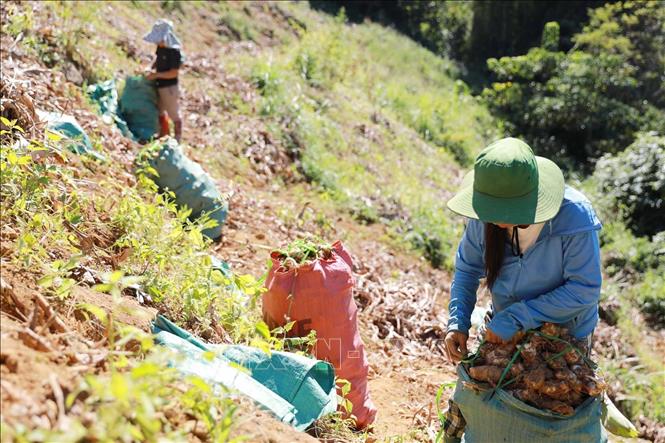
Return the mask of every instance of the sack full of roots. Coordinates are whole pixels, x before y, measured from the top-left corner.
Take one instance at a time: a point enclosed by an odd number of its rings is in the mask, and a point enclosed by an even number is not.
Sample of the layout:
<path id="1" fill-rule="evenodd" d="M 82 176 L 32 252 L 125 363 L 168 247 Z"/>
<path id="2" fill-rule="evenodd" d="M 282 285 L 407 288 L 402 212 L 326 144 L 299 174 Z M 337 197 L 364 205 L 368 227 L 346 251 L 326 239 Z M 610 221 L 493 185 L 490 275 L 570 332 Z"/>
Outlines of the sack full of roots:
<path id="1" fill-rule="evenodd" d="M 339 241 L 330 246 L 320 245 L 301 240 L 297 241 L 284 251 L 274 251 L 271 255 L 272 265 L 266 280 L 267 291 L 262 295 L 264 319 L 271 329 L 294 322 L 287 334 L 292 337 L 303 337 L 316 330 L 316 344 L 312 352 L 317 359 L 329 361 L 334 367 L 338 377 L 350 381 L 351 388 L 347 398 L 352 404 L 351 414 L 355 416 L 357 428 L 363 428 L 375 421 L 376 409 L 370 398 L 367 383 L 368 365 L 357 323 L 357 309 L 352 293 L 354 282 L 351 257 Z"/>
<path id="2" fill-rule="evenodd" d="M 597 373 L 595 364 L 587 357 L 588 352 L 586 340 L 575 340 L 559 325 L 546 323 L 538 330 L 528 331 L 510 342 L 498 343 L 481 342 L 476 353 L 464 360 L 458 369 L 460 377 L 453 399 L 458 404 L 467 423 L 464 441 L 487 441 L 592 442 L 605 441 L 600 419 L 605 383 Z"/>

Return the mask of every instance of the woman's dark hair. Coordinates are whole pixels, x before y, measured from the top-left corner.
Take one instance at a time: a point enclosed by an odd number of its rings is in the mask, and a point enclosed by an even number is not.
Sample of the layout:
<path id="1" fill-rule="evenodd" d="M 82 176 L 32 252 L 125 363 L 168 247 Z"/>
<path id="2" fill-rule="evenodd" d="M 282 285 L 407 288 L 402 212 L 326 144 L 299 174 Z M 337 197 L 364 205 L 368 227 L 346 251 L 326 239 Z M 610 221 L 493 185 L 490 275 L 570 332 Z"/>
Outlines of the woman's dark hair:
<path id="1" fill-rule="evenodd" d="M 499 274 L 503 262 L 506 237 L 506 230 L 492 223 L 485 223 L 485 247 L 484 256 L 486 280 L 485 284 L 490 291 Z"/>

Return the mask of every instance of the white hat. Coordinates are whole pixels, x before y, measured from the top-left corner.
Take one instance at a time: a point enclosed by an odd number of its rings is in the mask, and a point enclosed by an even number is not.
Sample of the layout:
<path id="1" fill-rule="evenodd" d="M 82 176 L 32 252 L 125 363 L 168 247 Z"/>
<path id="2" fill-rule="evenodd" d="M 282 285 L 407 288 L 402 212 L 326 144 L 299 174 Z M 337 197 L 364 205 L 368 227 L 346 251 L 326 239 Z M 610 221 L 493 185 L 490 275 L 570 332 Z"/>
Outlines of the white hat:
<path id="1" fill-rule="evenodd" d="M 181 45 L 179 40 L 174 33 L 172 24 L 169 20 L 163 19 L 159 19 L 154 24 L 151 31 L 144 36 L 143 40 L 151 43 L 158 44 L 162 42 L 169 48 L 180 48 Z"/>

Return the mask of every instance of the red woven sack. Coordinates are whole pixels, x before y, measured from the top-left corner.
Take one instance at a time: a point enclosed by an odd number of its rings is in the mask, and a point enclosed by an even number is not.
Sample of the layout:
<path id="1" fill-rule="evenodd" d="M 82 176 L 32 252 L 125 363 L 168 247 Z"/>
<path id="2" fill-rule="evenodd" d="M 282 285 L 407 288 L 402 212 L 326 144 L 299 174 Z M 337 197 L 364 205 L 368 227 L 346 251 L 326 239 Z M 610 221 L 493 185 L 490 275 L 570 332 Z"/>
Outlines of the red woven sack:
<path id="1" fill-rule="evenodd" d="M 353 405 L 352 413 L 356 418 L 356 425 L 360 430 L 373 422 L 377 411 L 370 398 L 367 383 L 368 365 L 357 323 L 357 307 L 352 295 L 354 280 L 352 273 L 352 263 L 350 255 L 339 241 L 332 245 L 332 257 L 328 259 L 319 259 L 307 264 L 287 270 L 280 267 L 278 251 L 271 254 L 273 265 L 266 279 L 267 292 L 263 293 L 263 318 L 271 329 L 284 325 L 290 321 L 296 322 L 288 334 L 293 337 L 304 337 L 312 330 L 316 331 L 317 341 L 314 351 L 315 358 L 328 361 L 334 366 L 338 377 L 348 380 L 351 384 L 351 390 L 347 397 Z"/>

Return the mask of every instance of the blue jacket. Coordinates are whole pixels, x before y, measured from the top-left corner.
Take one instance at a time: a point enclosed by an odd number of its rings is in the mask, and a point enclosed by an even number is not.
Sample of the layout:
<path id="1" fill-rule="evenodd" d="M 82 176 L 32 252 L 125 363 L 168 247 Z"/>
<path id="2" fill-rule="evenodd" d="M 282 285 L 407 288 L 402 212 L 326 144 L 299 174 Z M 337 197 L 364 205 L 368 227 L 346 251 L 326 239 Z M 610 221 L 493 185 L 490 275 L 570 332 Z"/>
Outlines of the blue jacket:
<path id="1" fill-rule="evenodd" d="M 503 263 L 500 273 L 491 290 L 494 315 L 488 326 L 492 331 L 503 339 L 508 339 L 521 330 L 527 330 L 539 327 L 544 322 L 564 323 L 576 338 L 583 338 L 592 333 L 598 321 L 598 305 L 602 281 L 598 235 L 601 225 L 590 203 L 582 193 L 567 186 L 561 207 L 556 216 L 545 224 L 535 243 L 521 257 L 516 257 L 511 253 L 510 244 L 506 243 Z M 457 330 L 468 334 L 471 313 L 475 305 L 479 279 L 484 277 L 484 222 L 472 219 L 468 224 L 458 248 L 455 265 L 456 269 L 451 289 L 448 330 Z"/>

